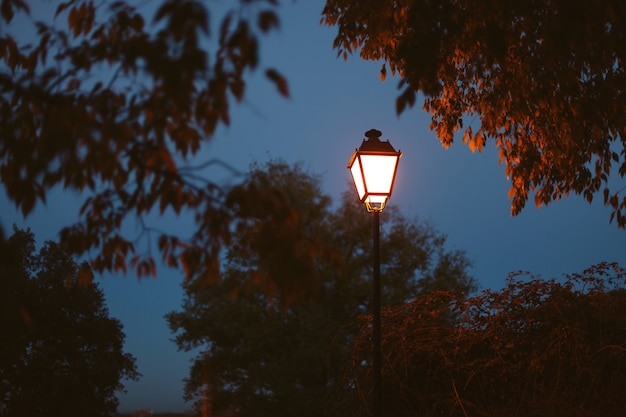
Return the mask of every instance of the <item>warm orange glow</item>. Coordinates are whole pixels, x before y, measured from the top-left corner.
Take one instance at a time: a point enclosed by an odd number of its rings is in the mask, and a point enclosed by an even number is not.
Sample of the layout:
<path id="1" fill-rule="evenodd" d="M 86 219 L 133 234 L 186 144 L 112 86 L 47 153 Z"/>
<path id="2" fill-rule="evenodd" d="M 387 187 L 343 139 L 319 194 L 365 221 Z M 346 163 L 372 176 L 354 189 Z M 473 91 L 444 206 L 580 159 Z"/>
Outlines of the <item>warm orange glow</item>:
<path id="1" fill-rule="evenodd" d="M 348 166 L 351 172 L 360 201 L 364 203 L 368 211 L 382 211 L 391 194 L 394 182 L 395 174 L 399 158 L 401 157 L 401 152 L 396 152 L 388 142 L 380 142 L 378 139 L 380 132 L 373 130 L 366 133 L 371 139 L 364 142 L 360 149 L 356 150 L 349 161 Z"/>
<path id="2" fill-rule="evenodd" d="M 357 191 L 360 201 L 364 200 L 366 193 L 366 191 L 362 172 L 361 165 L 358 161 L 352 161 L 352 165 L 350 168 L 351 172 Z M 355 155 L 356 158 L 356 152 Z"/>

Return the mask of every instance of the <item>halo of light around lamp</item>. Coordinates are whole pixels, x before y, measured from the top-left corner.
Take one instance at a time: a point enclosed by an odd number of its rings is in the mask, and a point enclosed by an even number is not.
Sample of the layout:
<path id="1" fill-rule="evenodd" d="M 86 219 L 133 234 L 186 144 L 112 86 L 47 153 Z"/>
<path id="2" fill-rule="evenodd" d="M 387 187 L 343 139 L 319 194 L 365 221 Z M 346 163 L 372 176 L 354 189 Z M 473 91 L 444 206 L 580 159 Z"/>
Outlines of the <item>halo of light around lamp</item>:
<path id="1" fill-rule="evenodd" d="M 399 159 L 402 155 L 401 151 L 396 151 L 388 141 L 380 141 L 381 131 L 372 129 L 365 133 L 368 139 L 363 141 L 360 148 L 355 150 L 348 163 L 360 201 L 364 204 L 369 212 L 382 211 L 392 192 Z"/>

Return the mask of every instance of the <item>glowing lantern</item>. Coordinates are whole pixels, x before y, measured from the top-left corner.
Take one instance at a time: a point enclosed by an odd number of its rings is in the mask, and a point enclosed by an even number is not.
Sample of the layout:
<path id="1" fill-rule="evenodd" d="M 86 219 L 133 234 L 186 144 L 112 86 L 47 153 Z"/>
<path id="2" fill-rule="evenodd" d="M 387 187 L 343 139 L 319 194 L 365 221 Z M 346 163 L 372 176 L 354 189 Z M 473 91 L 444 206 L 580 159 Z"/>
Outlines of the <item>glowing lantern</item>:
<path id="1" fill-rule="evenodd" d="M 364 204 L 369 212 L 381 212 L 392 193 L 398 162 L 403 153 L 395 150 L 389 141 L 380 141 L 381 132 L 372 128 L 364 134 L 368 140 L 363 140 L 361 147 L 354 152 L 348 163 L 360 201 Z"/>

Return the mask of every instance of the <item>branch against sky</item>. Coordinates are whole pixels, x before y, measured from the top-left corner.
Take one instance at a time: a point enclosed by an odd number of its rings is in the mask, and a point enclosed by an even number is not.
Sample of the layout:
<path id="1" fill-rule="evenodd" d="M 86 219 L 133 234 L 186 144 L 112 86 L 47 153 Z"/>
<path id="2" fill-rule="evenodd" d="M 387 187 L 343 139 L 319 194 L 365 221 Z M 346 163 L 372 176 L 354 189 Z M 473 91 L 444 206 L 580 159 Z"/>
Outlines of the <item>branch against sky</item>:
<path id="1" fill-rule="evenodd" d="M 220 126 L 231 124 L 230 106 L 245 99 L 247 76 L 261 69 L 280 95 L 289 96 L 288 83 L 274 67 L 259 68 L 259 41 L 279 26 L 278 1 L 252 0 L 230 2 L 227 6 L 193 0 L 157 2 L 153 10 L 127 2 L 94 2 L 90 0 L 72 0 L 60 4 L 40 22 L 34 12 L 39 3 L 20 0 L 4 0 L 1 7 L 0 62 L 0 178 L 10 201 L 26 216 L 39 204 L 45 203 L 50 190 L 57 187 L 78 192 L 83 200 L 78 221 L 60 232 L 61 244 L 74 255 L 90 254 L 92 267 L 96 272 L 134 270 L 139 276 L 156 274 L 156 253 L 142 251 L 146 246 L 144 238 L 158 243 L 158 254 L 168 266 L 183 268 L 186 279 L 202 278 L 210 281 L 218 278 L 220 247 L 229 241 L 233 222 L 244 214 L 246 204 L 276 206 L 275 196 L 258 195 L 242 186 L 229 189 L 217 183 L 200 168 L 193 169 L 189 163 Z M 193 219 L 196 228 L 190 237 L 155 228 L 146 219 L 167 213 Z M 131 220 L 140 226 L 141 232 L 132 236 L 122 227 Z M 25 23 L 32 24 L 32 32 L 17 34 Z"/>
<path id="2" fill-rule="evenodd" d="M 488 142 L 495 143 L 510 183 L 511 213 L 517 215 L 531 198 L 538 207 L 575 193 L 581 195 L 590 202 L 600 194 L 605 205 L 612 208 L 611 221 L 615 220 L 619 228 L 626 228 L 626 197 L 621 192 L 626 171 L 626 4 L 620 0 L 585 1 L 501 0 L 488 2 L 409 0 L 382 2 L 375 0 L 327 0 L 322 21 L 338 29 L 333 47 L 345 58 L 357 52 L 364 59 L 383 63 L 380 75 L 383 81 L 388 71 L 400 79 L 396 108 L 398 115 L 413 106 L 419 91 L 425 96 L 423 108 L 432 115 L 430 128 L 435 131 L 443 146 L 448 147 L 457 136 L 473 151 L 481 151 Z"/>

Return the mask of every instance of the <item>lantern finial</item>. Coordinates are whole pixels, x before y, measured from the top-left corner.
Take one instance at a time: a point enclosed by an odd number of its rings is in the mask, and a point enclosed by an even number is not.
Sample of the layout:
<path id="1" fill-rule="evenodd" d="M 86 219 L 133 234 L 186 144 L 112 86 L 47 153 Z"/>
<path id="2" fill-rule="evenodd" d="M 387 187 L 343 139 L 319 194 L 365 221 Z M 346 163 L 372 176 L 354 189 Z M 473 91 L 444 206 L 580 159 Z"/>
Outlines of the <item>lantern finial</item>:
<path id="1" fill-rule="evenodd" d="M 382 132 L 378 130 L 374 129 L 371 129 L 366 132 L 365 131 L 365 136 L 370 140 L 379 141 L 379 139 L 382 134 Z"/>

